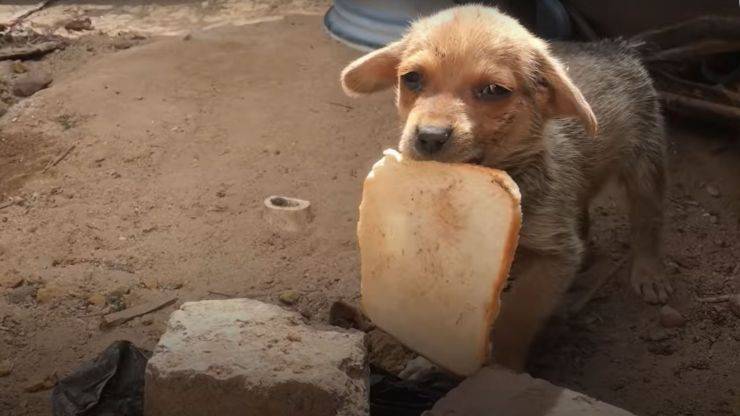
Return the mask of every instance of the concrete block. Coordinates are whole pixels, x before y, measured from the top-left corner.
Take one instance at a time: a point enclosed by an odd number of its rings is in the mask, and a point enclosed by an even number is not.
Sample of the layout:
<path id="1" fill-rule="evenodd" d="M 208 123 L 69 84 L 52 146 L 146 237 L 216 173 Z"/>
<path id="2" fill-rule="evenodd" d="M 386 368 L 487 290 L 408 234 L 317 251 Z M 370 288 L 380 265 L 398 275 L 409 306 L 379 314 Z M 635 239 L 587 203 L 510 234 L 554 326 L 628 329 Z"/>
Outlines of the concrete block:
<path id="1" fill-rule="evenodd" d="M 527 416 L 634 416 L 632 413 L 571 390 L 556 386 L 542 379 L 536 379 L 527 374 L 518 374 L 505 369 L 486 367 L 464 381 L 435 404 L 431 411 L 425 412 L 423 416 L 473 416 L 492 415 Z"/>
<path id="2" fill-rule="evenodd" d="M 328 327 L 323 329 L 311 327 L 303 323 L 300 315 L 277 306 L 249 299 L 215 300 L 186 303 L 170 317 L 167 331 L 160 340 L 146 369 L 145 416 L 233 416 L 278 416 L 298 415 L 307 416 L 366 416 L 369 412 L 369 386 L 363 333 Z"/>

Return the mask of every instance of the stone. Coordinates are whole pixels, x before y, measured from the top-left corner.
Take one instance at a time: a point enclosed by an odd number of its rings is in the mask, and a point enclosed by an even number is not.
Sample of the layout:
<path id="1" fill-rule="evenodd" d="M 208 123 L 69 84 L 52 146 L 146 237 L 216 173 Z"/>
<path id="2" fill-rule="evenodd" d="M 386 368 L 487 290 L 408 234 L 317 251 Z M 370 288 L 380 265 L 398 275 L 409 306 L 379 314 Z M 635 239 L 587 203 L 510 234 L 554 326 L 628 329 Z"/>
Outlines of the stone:
<path id="1" fill-rule="evenodd" d="M 414 354 L 402 345 L 394 338 L 390 335 L 379 329 L 374 329 L 368 333 L 368 340 L 369 360 L 371 364 L 383 370 L 398 376 L 410 360 L 414 358 Z"/>
<path id="2" fill-rule="evenodd" d="M 289 290 L 288 291 L 282 292 L 279 296 L 279 300 L 283 303 L 287 305 L 292 305 L 296 303 L 300 298 L 301 294 L 295 291 Z"/>
<path id="3" fill-rule="evenodd" d="M 40 288 L 36 293 L 36 301 L 41 304 L 52 303 L 68 295 L 67 294 L 66 290 L 57 284 L 52 283 Z"/>
<path id="4" fill-rule="evenodd" d="M 347 416 L 368 415 L 369 374 L 365 357 L 364 333 L 331 327 L 315 328 L 305 324 L 298 313 L 251 299 L 189 301 L 171 315 L 166 333 L 162 336 L 147 366 L 145 386 L 145 415 L 150 416 L 176 415 L 180 416 L 213 415 L 226 416 L 250 414 L 259 415 Z"/>
<path id="5" fill-rule="evenodd" d="M 5 288 L 14 289 L 20 286 L 24 283 L 24 278 L 18 274 L 14 273 L 4 275 L 0 275 L 0 286 Z"/>
<path id="6" fill-rule="evenodd" d="M 11 65 L 11 69 L 13 73 L 18 74 L 20 74 L 28 72 L 28 69 L 24 63 L 20 61 L 13 61 Z"/>
<path id="7" fill-rule="evenodd" d="M 464 381 L 435 404 L 433 408 L 423 415 L 428 416 L 466 416 L 489 415 L 526 415 L 549 416 L 634 416 L 632 413 L 571 390 L 553 385 L 543 379 L 536 379 L 527 374 L 518 374 L 502 368 L 485 367 Z"/>
<path id="8" fill-rule="evenodd" d="M 665 304 L 660 310 L 660 322 L 663 327 L 668 328 L 672 328 L 684 326 L 686 322 L 686 318 L 679 312 L 673 308 Z"/>
<path id="9" fill-rule="evenodd" d="M 87 302 L 92 305 L 98 306 L 102 306 L 106 304 L 106 297 L 99 293 L 96 293 L 91 295 L 87 298 Z"/>
<path id="10" fill-rule="evenodd" d="M 71 20 L 66 23 L 64 27 L 69 31 L 84 31 L 93 29 L 92 23 L 90 18 L 86 17 L 79 17 Z"/>
<path id="11" fill-rule="evenodd" d="M 13 92 L 16 96 L 23 97 L 28 97 L 41 90 L 48 87 L 53 80 L 50 74 L 40 71 L 28 73 L 16 79 L 13 85 Z"/>
<path id="12" fill-rule="evenodd" d="M 710 196 L 715 197 L 715 198 L 720 196 L 721 194 L 718 188 L 712 185 L 707 185 L 706 187 L 706 191 Z"/>
<path id="13" fill-rule="evenodd" d="M 0 377 L 5 377 L 11 374 L 13 369 L 13 365 L 10 361 L 6 359 L 7 360 L 0 360 Z"/>

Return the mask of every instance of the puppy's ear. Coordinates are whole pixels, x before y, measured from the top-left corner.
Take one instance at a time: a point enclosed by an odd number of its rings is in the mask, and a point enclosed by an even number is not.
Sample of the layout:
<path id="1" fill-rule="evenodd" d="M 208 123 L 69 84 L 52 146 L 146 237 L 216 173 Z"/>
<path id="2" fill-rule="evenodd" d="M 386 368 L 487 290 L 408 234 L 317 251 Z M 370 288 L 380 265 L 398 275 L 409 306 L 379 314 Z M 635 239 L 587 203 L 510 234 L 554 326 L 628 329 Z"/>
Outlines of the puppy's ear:
<path id="1" fill-rule="evenodd" d="M 548 96 L 544 105 L 544 111 L 546 116 L 554 118 L 571 117 L 575 117 L 579 119 L 586 131 L 591 137 L 595 137 L 597 132 L 597 120 L 590 106 L 580 91 L 571 81 L 562 65 L 558 60 L 547 53 L 542 53 L 539 58 L 540 82 L 544 83 L 548 91 Z"/>
<path id="2" fill-rule="evenodd" d="M 346 67 L 341 74 L 341 84 L 346 94 L 351 96 L 371 93 L 388 88 L 396 84 L 397 80 L 397 69 L 403 49 L 401 41 L 390 44 L 383 48 L 377 50 L 357 59 Z"/>

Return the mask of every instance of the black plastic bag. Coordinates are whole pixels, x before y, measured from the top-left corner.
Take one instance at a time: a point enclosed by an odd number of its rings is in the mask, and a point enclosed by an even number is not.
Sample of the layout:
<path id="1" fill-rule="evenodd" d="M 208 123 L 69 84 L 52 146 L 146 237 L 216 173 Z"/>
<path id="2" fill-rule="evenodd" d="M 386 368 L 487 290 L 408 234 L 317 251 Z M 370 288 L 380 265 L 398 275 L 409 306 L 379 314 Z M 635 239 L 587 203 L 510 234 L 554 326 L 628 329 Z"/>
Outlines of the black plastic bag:
<path id="1" fill-rule="evenodd" d="M 93 361 L 84 365 L 67 377 L 59 381 L 52 392 L 52 416 L 143 416 L 144 379 L 146 364 L 150 354 L 139 349 L 128 341 L 115 341 Z"/>

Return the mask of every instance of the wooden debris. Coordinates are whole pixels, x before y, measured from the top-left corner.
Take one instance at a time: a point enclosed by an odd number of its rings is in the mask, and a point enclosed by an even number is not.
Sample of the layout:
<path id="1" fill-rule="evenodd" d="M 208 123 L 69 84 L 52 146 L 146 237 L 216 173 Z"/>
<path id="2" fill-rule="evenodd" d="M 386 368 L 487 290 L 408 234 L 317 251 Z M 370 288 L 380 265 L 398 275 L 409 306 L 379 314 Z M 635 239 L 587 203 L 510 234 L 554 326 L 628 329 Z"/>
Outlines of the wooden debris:
<path id="1" fill-rule="evenodd" d="M 688 97 L 669 92 L 661 91 L 659 95 L 667 109 L 679 113 L 701 118 L 712 121 L 727 122 L 732 123 L 740 121 L 740 108 L 695 98 Z"/>
<path id="2" fill-rule="evenodd" d="M 103 316 L 101 323 L 101 328 L 110 328 L 119 325 L 137 317 L 153 312 L 176 302 L 178 297 L 174 295 L 166 295 L 157 300 L 129 308 L 122 311 L 113 313 Z"/>
<path id="3" fill-rule="evenodd" d="M 42 391 L 51 389 L 56 385 L 58 381 L 58 377 L 56 371 L 43 380 L 27 385 L 24 389 L 25 391 L 30 393 Z"/>
<path id="4" fill-rule="evenodd" d="M 55 159 L 48 164 L 46 166 L 42 171 L 42 173 L 44 173 L 50 168 L 55 166 L 71 153 L 71 152 L 76 146 L 76 144 L 73 144 L 62 153 Z"/>
<path id="5" fill-rule="evenodd" d="M 734 295 L 720 295 L 716 296 L 706 297 L 695 299 L 699 302 L 704 303 L 720 303 L 729 301 Z"/>

